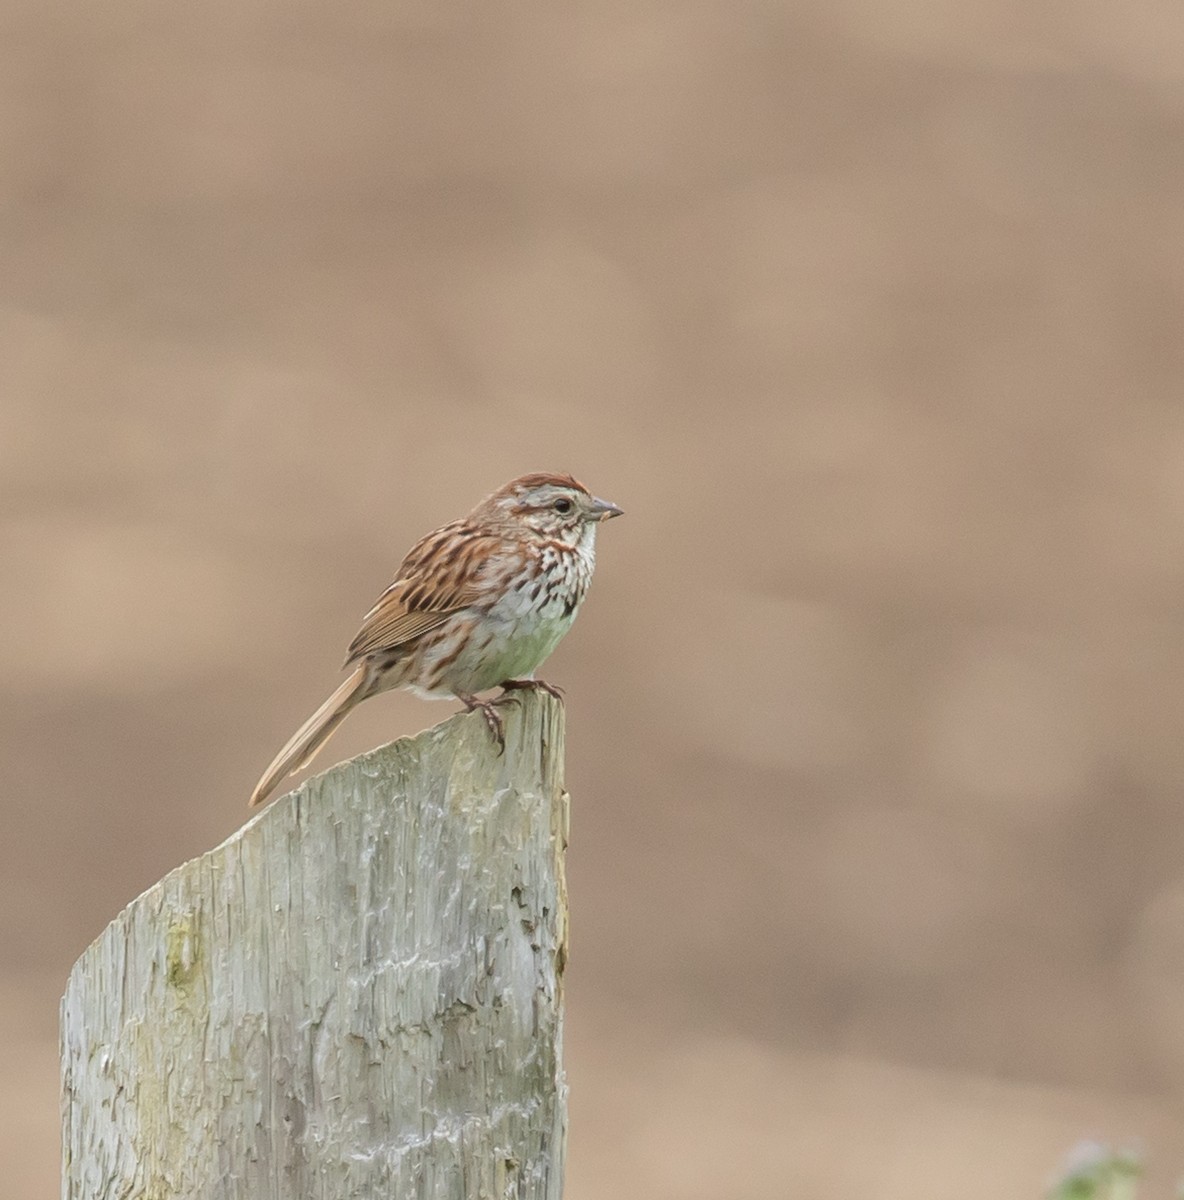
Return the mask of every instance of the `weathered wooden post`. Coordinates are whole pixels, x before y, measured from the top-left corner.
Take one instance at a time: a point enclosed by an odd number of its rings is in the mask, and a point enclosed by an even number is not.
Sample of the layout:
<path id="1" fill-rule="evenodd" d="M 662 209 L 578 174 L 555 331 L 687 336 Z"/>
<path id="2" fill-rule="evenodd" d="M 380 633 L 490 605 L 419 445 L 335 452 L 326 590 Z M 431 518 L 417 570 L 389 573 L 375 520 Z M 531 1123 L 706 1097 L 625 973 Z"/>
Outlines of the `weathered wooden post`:
<path id="1" fill-rule="evenodd" d="M 507 1200 L 559 1200 L 562 1188 L 567 1113 L 561 1053 L 567 910 L 564 875 L 567 805 L 563 782 L 563 707 L 545 695 L 525 694 L 506 708 L 506 751 L 499 755 L 480 715 L 466 715 L 333 768 L 267 809 L 222 845 L 177 869 L 131 904 L 84 953 L 72 971 L 62 1006 L 64 1200 Z"/>

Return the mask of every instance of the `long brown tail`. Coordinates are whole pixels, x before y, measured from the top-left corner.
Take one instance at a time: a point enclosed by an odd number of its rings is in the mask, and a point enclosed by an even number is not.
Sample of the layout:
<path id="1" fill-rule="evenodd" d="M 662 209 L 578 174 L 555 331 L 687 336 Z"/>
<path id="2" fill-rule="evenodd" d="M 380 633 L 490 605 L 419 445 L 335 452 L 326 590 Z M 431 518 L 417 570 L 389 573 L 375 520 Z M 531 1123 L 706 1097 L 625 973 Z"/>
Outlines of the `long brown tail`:
<path id="1" fill-rule="evenodd" d="M 366 696 L 370 679 L 368 665 L 363 663 L 351 674 L 298 730 L 280 751 L 261 777 L 252 794 L 248 806 L 253 807 L 265 801 L 283 778 L 307 766 L 356 704 Z"/>

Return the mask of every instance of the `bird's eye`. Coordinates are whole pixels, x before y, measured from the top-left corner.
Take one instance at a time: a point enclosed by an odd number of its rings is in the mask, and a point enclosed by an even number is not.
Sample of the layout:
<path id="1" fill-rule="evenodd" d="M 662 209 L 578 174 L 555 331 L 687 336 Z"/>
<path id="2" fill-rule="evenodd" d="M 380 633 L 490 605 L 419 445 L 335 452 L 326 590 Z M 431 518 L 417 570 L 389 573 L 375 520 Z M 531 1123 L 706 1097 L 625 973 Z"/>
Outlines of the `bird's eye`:
<path id="1" fill-rule="evenodd" d="M 570 499 L 561 497 L 553 502 L 553 508 L 561 514 L 567 514 L 571 512 L 573 507 L 573 503 Z"/>

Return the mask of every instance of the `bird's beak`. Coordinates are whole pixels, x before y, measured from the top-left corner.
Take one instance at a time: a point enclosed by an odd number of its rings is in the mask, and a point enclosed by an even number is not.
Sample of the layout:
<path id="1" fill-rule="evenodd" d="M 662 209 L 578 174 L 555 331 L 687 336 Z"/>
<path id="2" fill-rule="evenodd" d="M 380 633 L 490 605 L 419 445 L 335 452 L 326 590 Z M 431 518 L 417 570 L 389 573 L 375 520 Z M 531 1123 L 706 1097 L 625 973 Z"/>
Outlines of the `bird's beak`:
<path id="1" fill-rule="evenodd" d="M 601 522 L 623 514 L 623 510 L 610 502 L 593 497 L 589 511 L 589 520 Z"/>

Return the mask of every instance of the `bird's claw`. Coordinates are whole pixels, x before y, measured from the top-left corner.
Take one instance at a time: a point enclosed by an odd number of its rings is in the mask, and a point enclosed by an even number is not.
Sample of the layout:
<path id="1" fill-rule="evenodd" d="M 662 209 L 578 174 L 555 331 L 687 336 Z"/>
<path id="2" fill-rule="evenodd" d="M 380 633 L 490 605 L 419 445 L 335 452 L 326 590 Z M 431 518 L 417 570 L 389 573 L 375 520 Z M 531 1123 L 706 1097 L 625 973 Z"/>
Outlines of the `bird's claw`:
<path id="1" fill-rule="evenodd" d="M 501 683 L 502 693 L 492 700 L 483 702 L 474 695 L 463 693 L 457 693 L 457 697 L 464 705 L 467 712 L 480 711 L 499 748 L 499 754 L 505 751 L 505 739 L 504 722 L 500 714 L 496 711 L 497 707 L 517 699 L 516 692 L 525 690 L 542 691 L 562 702 L 564 694 L 561 688 L 545 681 L 527 679 L 521 680 L 511 679 Z"/>
<path id="2" fill-rule="evenodd" d="M 468 712 L 479 710 L 483 717 L 487 726 L 498 746 L 499 755 L 504 753 L 505 747 L 504 721 L 495 708 L 496 701 L 482 701 L 471 695 L 458 695 Z"/>
<path id="3" fill-rule="evenodd" d="M 529 690 L 542 691 L 562 702 L 564 698 L 564 689 L 542 680 L 525 679 L 521 680 L 512 679 L 504 681 L 500 684 L 503 690 L 503 695 L 498 697 L 498 702 L 506 698 L 506 693 L 518 690 Z"/>

